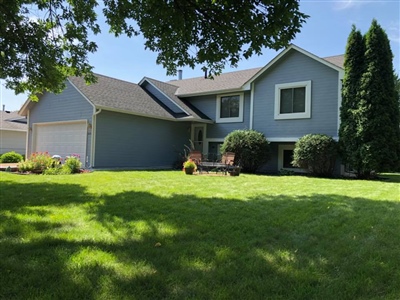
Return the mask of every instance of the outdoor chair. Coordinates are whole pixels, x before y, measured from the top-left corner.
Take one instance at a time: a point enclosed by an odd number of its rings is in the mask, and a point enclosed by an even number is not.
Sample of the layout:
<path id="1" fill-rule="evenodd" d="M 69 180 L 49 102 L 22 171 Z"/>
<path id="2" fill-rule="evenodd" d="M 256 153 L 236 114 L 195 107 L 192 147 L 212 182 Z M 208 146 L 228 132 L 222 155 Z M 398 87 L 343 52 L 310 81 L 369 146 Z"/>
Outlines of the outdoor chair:
<path id="1" fill-rule="evenodd" d="M 189 159 L 193 160 L 196 164 L 197 165 L 201 164 L 202 160 L 202 153 L 200 151 L 194 150 L 189 153 Z"/>

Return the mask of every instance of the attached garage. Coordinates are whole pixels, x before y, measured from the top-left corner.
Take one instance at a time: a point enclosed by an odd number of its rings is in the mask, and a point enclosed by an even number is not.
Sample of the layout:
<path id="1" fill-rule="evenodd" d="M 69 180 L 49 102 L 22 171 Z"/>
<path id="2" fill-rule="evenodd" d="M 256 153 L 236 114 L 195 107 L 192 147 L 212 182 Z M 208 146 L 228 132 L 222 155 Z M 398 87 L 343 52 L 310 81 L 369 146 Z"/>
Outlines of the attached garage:
<path id="1" fill-rule="evenodd" d="M 80 121 L 60 122 L 38 123 L 33 123 L 33 139 L 34 143 L 32 148 L 32 152 L 47 152 L 51 155 L 59 155 L 64 158 L 73 154 L 79 154 L 82 163 L 85 163 L 87 138 L 87 129 L 88 127 L 87 120 L 78 120 Z"/>

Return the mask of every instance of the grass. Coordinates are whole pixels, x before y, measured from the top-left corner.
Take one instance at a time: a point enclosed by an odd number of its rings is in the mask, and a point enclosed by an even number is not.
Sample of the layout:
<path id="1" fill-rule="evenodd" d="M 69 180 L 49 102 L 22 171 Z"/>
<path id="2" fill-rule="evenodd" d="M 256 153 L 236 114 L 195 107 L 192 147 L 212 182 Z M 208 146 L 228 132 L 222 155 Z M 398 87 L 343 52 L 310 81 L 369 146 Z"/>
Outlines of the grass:
<path id="1" fill-rule="evenodd" d="M 98 172 L 87 174 L 49 176 L 0 173 L 0 299 L 400 299 L 400 175 L 387 175 L 387 180 L 369 181 L 326 179 L 291 176 L 286 177 L 260 176 L 242 174 L 238 177 L 187 176 L 180 172 L 171 171 L 149 172 Z"/>

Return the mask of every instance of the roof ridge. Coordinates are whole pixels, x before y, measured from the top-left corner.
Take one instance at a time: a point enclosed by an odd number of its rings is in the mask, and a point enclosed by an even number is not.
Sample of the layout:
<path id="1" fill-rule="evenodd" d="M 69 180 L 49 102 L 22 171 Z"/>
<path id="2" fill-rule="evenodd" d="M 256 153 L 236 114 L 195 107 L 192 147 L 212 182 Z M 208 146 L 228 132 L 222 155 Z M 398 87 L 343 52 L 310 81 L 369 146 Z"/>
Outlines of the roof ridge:
<path id="1" fill-rule="evenodd" d="M 228 72 L 224 72 L 218 75 L 217 76 L 229 74 L 235 73 L 248 71 L 258 69 L 264 68 L 262 67 L 253 67 L 251 68 L 240 70 L 230 71 Z M 183 81 L 188 80 L 195 79 L 204 78 L 204 76 L 196 76 L 198 77 L 193 77 L 182 79 L 174 79 L 166 82 L 166 83 L 175 82 Z"/>
<path id="2" fill-rule="evenodd" d="M 170 85 L 170 86 L 178 88 L 179 87 L 173 84 L 169 82 L 171 81 L 163 81 L 149 77 L 146 76 L 141 80 L 146 79 L 156 81 L 160 83 Z"/>
<path id="3" fill-rule="evenodd" d="M 105 75 L 98 73 L 93 73 L 93 75 L 100 77 L 106 78 L 109 79 L 118 81 L 123 82 L 130 84 L 132 84 L 138 86 L 138 84 L 133 82 L 122 79 L 117 78 L 106 75 Z M 83 78 L 83 76 L 70 76 L 72 77 Z"/>
<path id="4" fill-rule="evenodd" d="M 334 57 L 344 56 L 346 54 L 339 54 L 337 55 L 333 55 L 324 57 L 320 57 L 324 59 Z"/>

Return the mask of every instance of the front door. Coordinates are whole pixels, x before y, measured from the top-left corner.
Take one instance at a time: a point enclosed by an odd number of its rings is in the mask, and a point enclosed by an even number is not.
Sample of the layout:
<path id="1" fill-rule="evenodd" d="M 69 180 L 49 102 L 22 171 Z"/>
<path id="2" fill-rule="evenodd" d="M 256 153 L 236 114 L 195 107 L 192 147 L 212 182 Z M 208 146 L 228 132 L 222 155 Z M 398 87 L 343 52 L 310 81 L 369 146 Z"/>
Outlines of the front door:
<path id="1" fill-rule="evenodd" d="M 205 128 L 205 125 L 203 124 L 199 125 L 192 125 L 192 134 L 191 139 L 193 143 L 195 150 L 200 151 L 202 154 L 204 150 Z"/>

